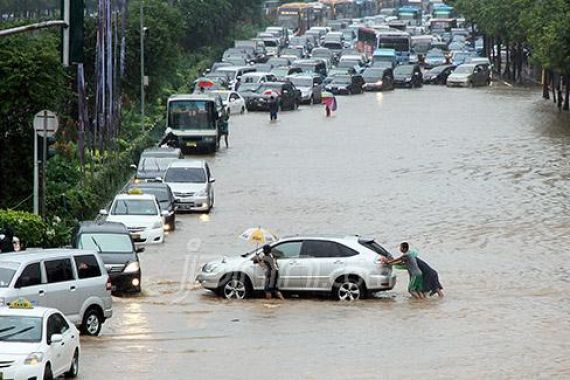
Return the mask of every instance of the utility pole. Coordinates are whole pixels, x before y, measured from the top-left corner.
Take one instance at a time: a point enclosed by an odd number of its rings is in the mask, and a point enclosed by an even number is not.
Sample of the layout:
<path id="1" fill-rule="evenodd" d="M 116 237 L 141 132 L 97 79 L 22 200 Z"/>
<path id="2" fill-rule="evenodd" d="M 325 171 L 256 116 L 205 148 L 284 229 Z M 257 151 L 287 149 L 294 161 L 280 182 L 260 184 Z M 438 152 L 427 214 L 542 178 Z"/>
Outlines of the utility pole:
<path id="1" fill-rule="evenodd" d="M 140 56 L 141 78 L 141 96 L 141 132 L 145 132 L 145 80 L 144 57 L 144 36 L 145 32 L 144 21 L 144 0 L 141 0 L 140 5 Z"/>

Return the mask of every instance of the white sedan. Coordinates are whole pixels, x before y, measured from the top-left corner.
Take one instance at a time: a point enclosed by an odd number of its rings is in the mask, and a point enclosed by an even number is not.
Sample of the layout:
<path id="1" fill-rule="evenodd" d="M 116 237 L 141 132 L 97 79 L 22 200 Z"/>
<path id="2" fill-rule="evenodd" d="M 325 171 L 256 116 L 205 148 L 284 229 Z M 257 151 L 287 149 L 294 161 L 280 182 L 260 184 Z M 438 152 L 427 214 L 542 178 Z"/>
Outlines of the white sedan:
<path id="1" fill-rule="evenodd" d="M 17 301 L 18 305 L 10 307 L 0 307 L 0 379 L 27 380 L 31 378 L 36 379 L 53 379 L 62 375 L 72 378 L 77 377 L 79 369 L 79 357 L 80 351 L 79 332 L 74 325 L 67 320 L 65 316 L 55 309 L 39 307 L 34 307 L 26 302 Z"/>
<path id="2" fill-rule="evenodd" d="M 222 99 L 224 105 L 228 110 L 231 115 L 236 115 L 245 113 L 246 109 L 245 101 L 243 97 L 239 93 L 235 91 L 212 91 L 215 93 L 220 95 Z"/>

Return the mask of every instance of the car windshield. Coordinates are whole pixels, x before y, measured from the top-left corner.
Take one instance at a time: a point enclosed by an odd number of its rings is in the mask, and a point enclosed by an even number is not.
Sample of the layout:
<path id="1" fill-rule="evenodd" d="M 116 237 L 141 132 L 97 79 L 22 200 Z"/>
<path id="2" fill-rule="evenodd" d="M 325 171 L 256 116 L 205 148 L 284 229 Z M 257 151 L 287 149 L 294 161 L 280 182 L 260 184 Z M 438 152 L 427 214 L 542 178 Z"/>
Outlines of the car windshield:
<path id="1" fill-rule="evenodd" d="M 289 71 L 289 69 L 287 68 L 280 68 L 276 69 L 273 69 L 272 72 L 274 75 L 279 76 L 284 76 L 288 75 Z M 243 87 L 240 87 L 240 92 L 242 88 Z"/>
<path id="2" fill-rule="evenodd" d="M 273 40 L 264 40 L 264 45 L 267 47 L 276 47 L 278 46 L 278 42 Z"/>
<path id="3" fill-rule="evenodd" d="M 448 68 L 448 66 L 438 66 L 428 71 L 428 73 L 433 74 L 439 74 L 444 71 L 444 70 Z"/>
<path id="4" fill-rule="evenodd" d="M 41 342 L 42 336 L 42 317 L 5 316 L 0 316 L 0 341 L 9 342 L 32 343 Z"/>
<path id="5" fill-rule="evenodd" d="M 471 66 L 459 66 L 455 69 L 454 73 L 461 74 L 471 74 L 473 71 L 473 67 Z"/>
<path id="6" fill-rule="evenodd" d="M 337 50 L 341 50 L 343 47 L 343 45 L 341 43 L 337 42 L 326 42 L 322 45 L 325 47 L 329 49 Z"/>
<path id="7" fill-rule="evenodd" d="M 394 70 L 395 75 L 408 75 L 412 74 L 413 70 L 414 70 L 414 66 L 399 66 Z"/>
<path id="8" fill-rule="evenodd" d="M 433 51 L 433 50 L 427 53 L 426 57 L 434 58 L 438 57 L 444 57 L 444 56 L 443 52 L 438 50 L 437 51 Z"/>
<path id="9" fill-rule="evenodd" d="M 3 267 L 0 267 L 0 288 L 7 288 L 12 280 L 16 272 L 16 268 L 9 268 L 5 267 L 5 265 L 3 262 Z"/>
<path id="10" fill-rule="evenodd" d="M 85 233 L 80 236 L 78 244 L 78 249 L 95 250 L 102 253 L 131 253 L 133 249 L 132 243 L 130 235 L 126 234 L 100 233 Z"/>
<path id="11" fill-rule="evenodd" d="M 200 168 L 170 168 L 167 172 L 165 178 L 165 182 L 170 183 L 206 183 L 206 175 L 204 169 Z"/>
<path id="12" fill-rule="evenodd" d="M 259 83 L 242 83 L 239 88 L 239 92 L 255 92 L 263 85 Z"/>
<path id="13" fill-rule="evenodd" d="M 141 186 L 143 187 L 137 187 L 140 188 L 144 194 L 150 194 L 155 196 L 158 202 L 162 203 L 163 202 L 169 202 L 170 200 L 169 193 L 165 184 L 165 187 L 147 187 Z"/>
<path id="14" fill-rule="evenodd" d="M 119 199 L 114 202 L 114 204 L 110 214 L 115 215 L 157 215 L 158 211 L 155 204 L 152 200 L 148 199 Z"/>
<path id="15" fill-rule="evenodd" d="M 311 78 L 302 78 L 304 77 L 296 78 L 294 77 L 289 79 L 296 87 L 312 87 L 313 85 L 313 79 Z"/>
<path id="16" fill-rule="evenodd" d="M 354 61 L 343 60 L 345 61 L 341 61 L 337 66 L 339 68 L 353 68 L 358 65 L 358 62 Z"/>
<path id="17" fill-rule="evenodd" d="M 378 78 L 382 77 L 384 70 L 382 69 L 369 68 L 364 71 L 363 76 L 365 78 Z"/>
<path id="18" fill-rule="evenodd" d="M 158 171 L 162 172 L 167 169 L 171 162 L 175 161 L 178 158 L 166 157 L 147 157 L 141 159 L 139 163 L 138 170 L 142 172 L 149 171 Z"/>
<path id="19" fill-rule="evenodd" d="M 350 84 L 352 80 L 350 76 L 337 76 L 335 77 L 334 77 L 331 83 L 340 84 Z"/>

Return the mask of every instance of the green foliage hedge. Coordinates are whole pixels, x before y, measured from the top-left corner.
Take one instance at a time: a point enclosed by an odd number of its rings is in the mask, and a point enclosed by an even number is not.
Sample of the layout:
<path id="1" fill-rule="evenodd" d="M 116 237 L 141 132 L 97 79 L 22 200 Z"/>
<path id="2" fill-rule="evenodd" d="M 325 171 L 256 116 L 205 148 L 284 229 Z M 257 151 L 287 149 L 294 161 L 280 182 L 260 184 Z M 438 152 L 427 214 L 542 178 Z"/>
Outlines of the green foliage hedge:
<path id="1" fill-rule="evenodd" d="M 43 246 L 46 239 L 47 225 L 41 218 L 41 217 L 27 212 L 6 210 L 0 210 L 0 227 L 5 228 L 10 227 L 17 237 L 28 246 Z"/>

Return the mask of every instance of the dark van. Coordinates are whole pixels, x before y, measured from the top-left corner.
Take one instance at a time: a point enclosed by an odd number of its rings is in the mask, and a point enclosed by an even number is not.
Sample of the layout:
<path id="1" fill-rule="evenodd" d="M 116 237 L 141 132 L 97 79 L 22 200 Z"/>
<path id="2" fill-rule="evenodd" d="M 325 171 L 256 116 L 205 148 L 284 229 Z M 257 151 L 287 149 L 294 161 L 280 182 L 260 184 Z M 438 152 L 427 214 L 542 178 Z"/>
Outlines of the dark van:
<path id="1" fill-rule="evenodd" d="M 144 247 L 136 250 L 128 230 L 124 224 L 115 222 L 100 222 L 88 221 L 86 222 L 81 222 L 72 238 L 72 244 L 73 248 L 97 251 L 102 259 L 111 280 L 113 293 L 141 293 L 141 271 L 138 253 L 143 251 Z"/>

